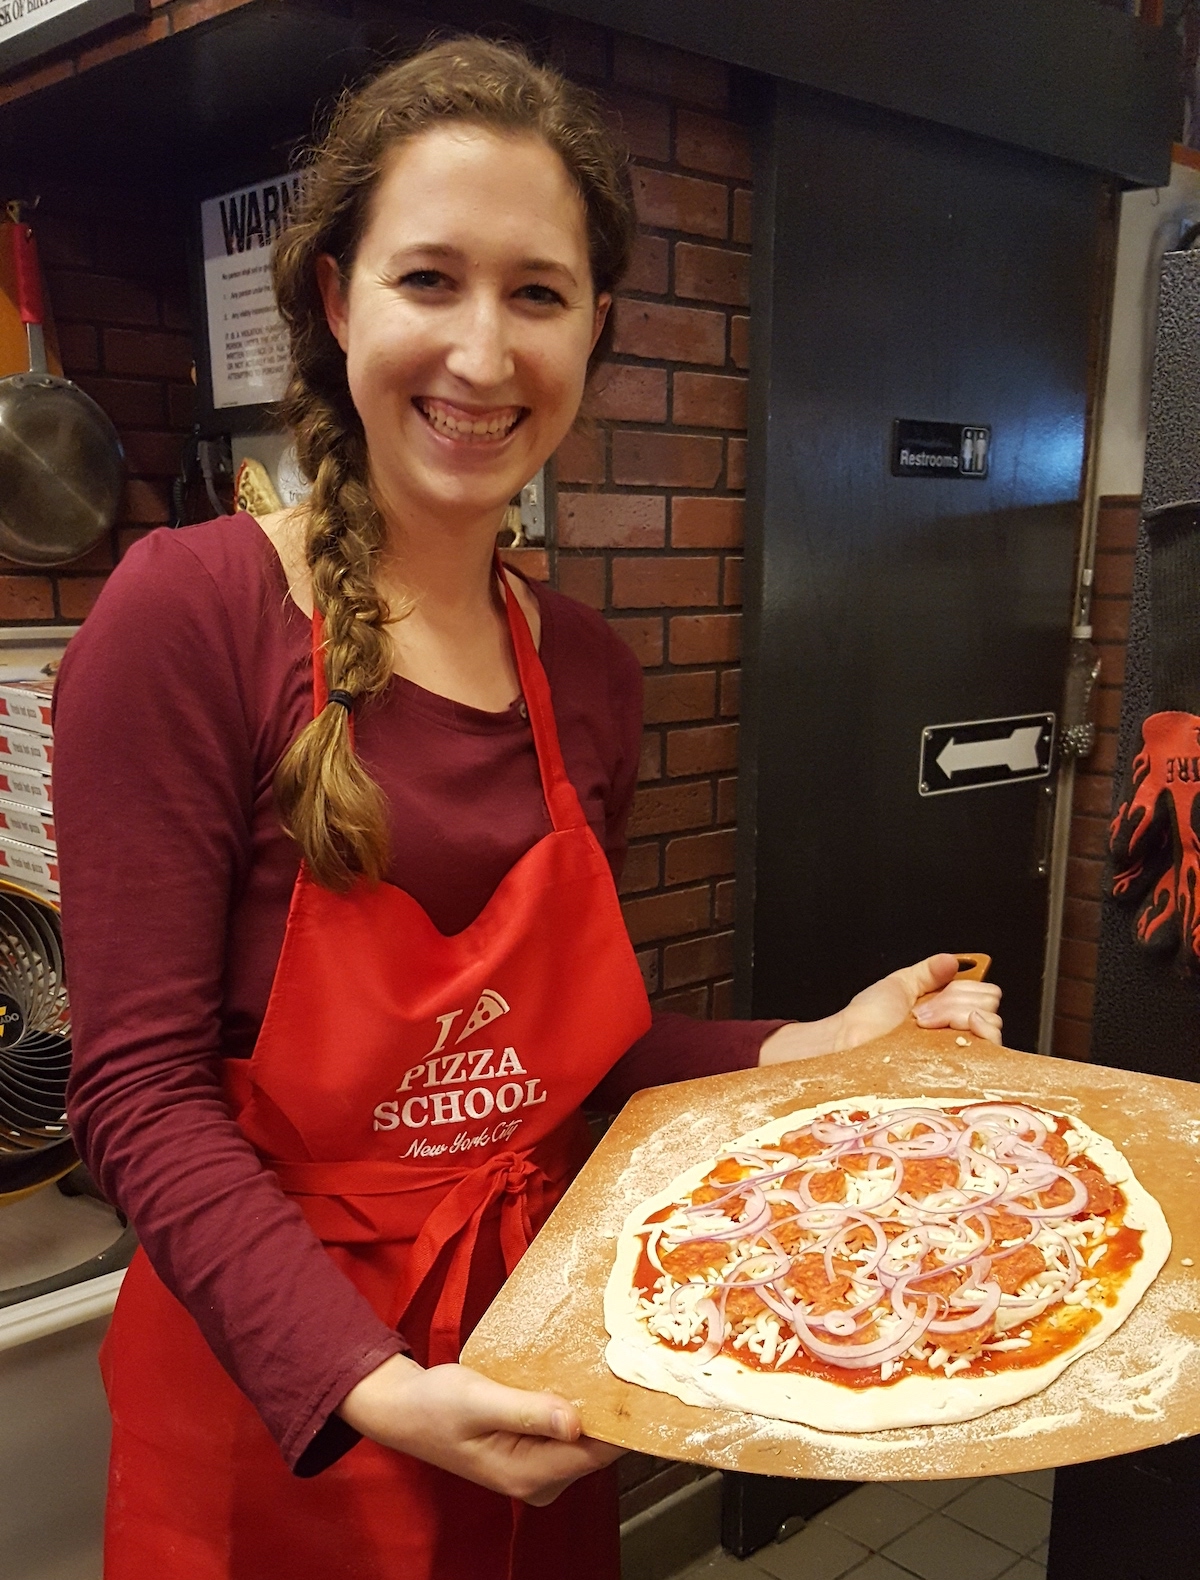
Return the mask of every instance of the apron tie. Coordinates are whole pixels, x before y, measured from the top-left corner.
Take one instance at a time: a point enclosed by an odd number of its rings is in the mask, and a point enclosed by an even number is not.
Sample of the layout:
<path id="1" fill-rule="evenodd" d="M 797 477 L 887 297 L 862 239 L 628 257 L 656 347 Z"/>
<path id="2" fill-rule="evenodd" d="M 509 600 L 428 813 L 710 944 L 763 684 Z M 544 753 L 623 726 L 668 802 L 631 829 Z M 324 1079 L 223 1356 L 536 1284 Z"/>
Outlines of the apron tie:
<path id="1" fill-rule="evenodd" d="M 530 1157 L 509 1151 L 498 1155 L 461 1178 L 427 1217 L 410 1253 L 406 1276 L 398 1293 L 392 1325 L 402 1329 L 407 1311 L 449 1245 L 452 1250 L 430 1328 L 427 1363 L 431 1366 L 456 1361 L 461 1347 L 461 1324 L 472 1261 L 482 1219 L 493 1203 L 500 1203 L 499 1235 L 506 1271 L 510 1276 L 533 1238 L 533 1222 L 540 1218 L 548 1176 Z"/>

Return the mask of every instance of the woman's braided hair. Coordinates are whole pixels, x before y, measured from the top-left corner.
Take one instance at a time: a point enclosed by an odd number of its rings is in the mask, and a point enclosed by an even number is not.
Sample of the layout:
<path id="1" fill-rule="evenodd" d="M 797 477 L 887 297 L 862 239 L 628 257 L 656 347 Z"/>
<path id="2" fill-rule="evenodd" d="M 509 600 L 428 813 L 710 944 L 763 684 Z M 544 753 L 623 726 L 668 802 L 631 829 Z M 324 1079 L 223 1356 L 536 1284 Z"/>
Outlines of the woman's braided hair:
<path id="1" fill-rule="evenodd" d="M 306 551 L 316 606 L 324 618 L 326 686 L 365 703 L 386 689 L 393 666 L 387 623 L 408 613 L 391 609 L 374 585 L 384 527 L 371 495 L 366 439 L 348 387 L 345 357 L 328 326 L 318 284 L 317 258 L 331 254 L 345 283 L 369 216 L 371 200 L 390 154 L 400 145 L 441 122 L 460 121 L 510 135 L 537 135 L 559 154 L 584 203 L 593 289 L 612 292 L 628 265 L 635 228 L 626 157 L 591 96 L 515 48 L 476 38 L 464 38 L 431 46 L 345 96 L 305 172 L 301 201 L 274 254 L 273 275 L 278 305 L 289 335 L 292 371 L 281 414 L 294 435 L 300 468 L 312 485 L 307 508 Z M 350 712 L 336 702 L 325 707 L 287 749 L 275 773 L 275 794 L 284 825 L 299 845 L 315 881 L 338 892 L 348 889 L 359 874 L 376 881 L 387 871 L 390 853 L 384 796 L 355 754 Z M 609 325 L 590 359 L 593 365 L 605 353 Z"/>

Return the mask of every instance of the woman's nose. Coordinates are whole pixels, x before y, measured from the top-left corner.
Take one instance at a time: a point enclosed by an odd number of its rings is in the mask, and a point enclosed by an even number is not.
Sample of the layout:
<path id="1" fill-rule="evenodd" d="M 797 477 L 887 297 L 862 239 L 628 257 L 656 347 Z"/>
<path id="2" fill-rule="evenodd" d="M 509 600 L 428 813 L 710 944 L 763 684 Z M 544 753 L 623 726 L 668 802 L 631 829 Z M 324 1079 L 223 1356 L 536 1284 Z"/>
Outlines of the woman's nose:
<path id="1" fill-rule="evenodd" d="M 481 293 L 464 304 L 464 310 L 456 315 L 453 337 L 446 358 L 447 369 L 456 377 L 481 389 L 494 388 L 506 382 L 512 375 L 514 364 L 503 303 Z"/>

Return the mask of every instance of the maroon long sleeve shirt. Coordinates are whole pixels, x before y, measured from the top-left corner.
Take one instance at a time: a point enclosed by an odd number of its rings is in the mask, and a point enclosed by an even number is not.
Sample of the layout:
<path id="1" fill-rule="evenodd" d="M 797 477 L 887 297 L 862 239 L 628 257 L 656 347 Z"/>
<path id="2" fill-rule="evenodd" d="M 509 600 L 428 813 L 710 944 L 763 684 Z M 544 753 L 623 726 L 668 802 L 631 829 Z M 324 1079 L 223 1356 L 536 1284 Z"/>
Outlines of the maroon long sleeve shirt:
<path id="1" fill-rule="evenodd" d="M 339 1271 L 238 1130 L 221 1092 L 221 1059 L 251 1055 L 280 951 L 300 854 L 278 823 L 271 777 L 282 752 L 311 716 L 310 624 L 289 597 L 278 557 L 255 521 L 245 515 L 144 539 L 126 555 L 64 659 L 56 693 L 55 802 L 75 1051 L 68 1112 L 79 1149 L 106 1194 L 129 1216 L 158 1275 L 192 1314 L 221 1363 L 254 1404 L 290 1464 L 302 1475 L 322 1469 L 355 1441 L 335 1409 L 356 1382 L 405 1345 Z M 384 697 L 357 720 L 357 749 L 389 800 L 393 855 L 389 880 L 412 894 L 444 933 L 470 924 L 513 863 L 549 830 L 530 730 L 517 705 L 498 715 L 459 705 L 395 676 Z M 633 656 L 594 612 L 540 586 L 541 644 L 566 766 L 590 823 L 619 874 L 639 758 L 642 677 Z M 640 1087 L 756 1064 L 760 1042 L 779 1022 L 704 1023 L 659 1014 L 650 1032 L 620 1059 L 596 1093 L 597 1105 L 615 1109 Z"/>

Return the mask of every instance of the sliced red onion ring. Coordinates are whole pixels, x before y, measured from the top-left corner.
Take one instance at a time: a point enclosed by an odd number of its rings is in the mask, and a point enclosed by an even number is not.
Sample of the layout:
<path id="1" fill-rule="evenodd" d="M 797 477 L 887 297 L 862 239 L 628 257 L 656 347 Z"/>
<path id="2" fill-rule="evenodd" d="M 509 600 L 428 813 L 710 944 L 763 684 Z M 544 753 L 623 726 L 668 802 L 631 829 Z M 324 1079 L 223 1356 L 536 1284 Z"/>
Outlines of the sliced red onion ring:
<path id="1" fill-rule="evenodd" d="M 999 1285 L 992 1279 L 980 1287 L 987 1298 L 973 1310 L 958 1318 L 936 1318 L 928 1324 L 929 1333 L 947 1334 L 963 1332 L 982 1327 L 991 1319 L 999 1306 L 1002 1292 Z"/>

